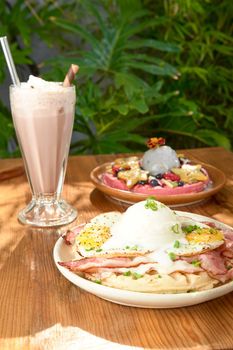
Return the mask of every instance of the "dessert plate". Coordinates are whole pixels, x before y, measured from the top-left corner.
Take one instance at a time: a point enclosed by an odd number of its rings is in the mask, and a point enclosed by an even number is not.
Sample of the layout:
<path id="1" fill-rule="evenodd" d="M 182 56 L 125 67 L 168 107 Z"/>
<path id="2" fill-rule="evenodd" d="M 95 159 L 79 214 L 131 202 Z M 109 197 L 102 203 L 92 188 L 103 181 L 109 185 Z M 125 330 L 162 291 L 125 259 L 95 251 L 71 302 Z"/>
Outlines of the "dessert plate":
<path id="1" fill-rule="evenodd" d="M 161 294 L 149 293 L 135 292 L 113 288 L 101 285 L 83 278 L 63 267 L 58 264 L 59 261 L 68 261 L 74 258 L 71 246 L 65 245 L 63 238 L 59 238 L 54 246 L 53 257 L 56 265 L 58 269 L 65 278 L 77 286 L 88 292 L 89 292 L 103 299 L 119 304 L 136 307 L 145 308 L 175 308 L 194 305 L 208 301 L 222 296 L 233 291 L 233 281 L 221 286 L 208 290 L 188 293 L 170 294 Z M 177 215 L 186 216 L 198 221 L 204 221 L 213 222 L 226 228 L 233 229 L 229 226 L 221 223 L 217 221 L 204 216 L 185 212 L 176 211 Z"/>
<path id="2" fill-rule="evenodd" d="M 218 192 L 224 186 L 226 179 L 225 174 L 220 170 L 210 165 L 203 163 L 199 163 L 206 169 L 212 182 L 204 191 L 193 193 L 169 195 L 155 195 L 156 199 L 157 200 L 167 205 L 174 206 L 179 206 L 193 204 L 204 200 L 212 196 Z M 148 197 L 148 194 L 136 193 L 128 191 L 116 189 L 108 186 L 103 183 L 101 178 L 106 169 L 111 163 L 105 163 L 95 168 L 94 168 L 90 174 L 91 179 L 96 188 L 115 201 L 122 202 L 120 203 L 132 204 L 144 200 Z"/>

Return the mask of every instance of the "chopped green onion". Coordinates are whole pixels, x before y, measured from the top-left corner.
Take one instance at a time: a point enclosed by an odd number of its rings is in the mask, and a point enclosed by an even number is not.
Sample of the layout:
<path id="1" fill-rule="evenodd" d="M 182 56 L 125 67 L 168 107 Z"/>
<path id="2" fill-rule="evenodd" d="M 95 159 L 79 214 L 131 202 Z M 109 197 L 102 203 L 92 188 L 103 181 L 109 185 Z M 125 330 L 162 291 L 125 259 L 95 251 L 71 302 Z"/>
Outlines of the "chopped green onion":
<path id="1" fill-rule="evenodd" d="M 127 271 L 122 274 L 125 276 L 130 276 L 131 275 L 131 271 Z"/>
<path id="2" fill-rule="evenodd" d="M 172 252 L 168 253 L 169 256 L 172 261 L 174 261 L 176 258 L 176 254 Z"/>
<path id="3" fill-rule="evenodd" d="M 183 227 L 183 231 L 186 233 L 190 233 L 195 230 L 200 229 L 200 227 L 196 225 L 189 225 L 185 227 Z"/>
<path id="4" fill-rule="evenodd" d="M 139 278 L 143 277 L 143 275 L 135 272 L 133 274 L 133 278 L 135 279 L 139 279 Z"/>
<path id="5" fill-rule="evenodd" d="M 179 248 L 180 247 L 180 243 L 177 239 L 174 243 L 173 247 L 175 248 Z"/>
<path id="6" fill-rule="evenodd" d="M 103 250 L 100 248 L 95 251 L 97 252 L 101 252 Z"/>
<path id="7" fill-rule="evenodd" d="M 198 267 L 201 265 L 201 261 L 197 260 L 193 260 L 191 263 L 193 266 Z"/>
<path id="8" fill-rule="evenodd" d="M 97 283 L 98 284 L 102 284 L 101 280 L 94 280 L 93 282 Z"/>
<path id="9" fill-rule="evenodd" d="M 93 248 L 85 248 L 85 251 L 89 251 L 93 250 Z"/>
<path id="10" fill-rule="evenodd" d="M 150 209 L 154 211 L 157 211 L 158 210 L 158 206 L 156 202 L 154 197 L 148 197 L 146 201 L 145 207 L 146 209 Z"/>
<path id="11" fill-rule="evenodd" d="M 180 225 L 176 224 L 171 227 L 171 228 L 174 233 L 177 234 L 179 233 L 179 226 Z"/>
<path id="12" fill-rule="evenodd" d="M 212 228 L 209 230 L 210 234 L 217 234 L 218 232 L 219 231 L 213 228 Z"/>

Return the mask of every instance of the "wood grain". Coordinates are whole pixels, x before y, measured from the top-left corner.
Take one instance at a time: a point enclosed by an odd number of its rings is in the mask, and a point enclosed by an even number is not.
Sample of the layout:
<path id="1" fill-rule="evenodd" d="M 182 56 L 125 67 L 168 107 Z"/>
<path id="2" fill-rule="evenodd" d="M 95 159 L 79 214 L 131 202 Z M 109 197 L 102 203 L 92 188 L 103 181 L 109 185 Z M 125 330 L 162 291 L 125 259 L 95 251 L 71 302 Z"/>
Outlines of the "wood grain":
<path id="1" fill-rule="evenodd" d="M 5 179 L 10 179 L 21 175 L 25 173 L 23 165 L 15 166 L 16 165 L 12 162 L 11 164 L 10 162 L 8 166 L 5 165 L 1 170 L 0 168 L 0 181 L 7 180 Z"/>
<path id="2" fill-rule="evenodd" d="M 17 220 L 17 212 L 30 200 L 30 191 L 25 175 L 21 175 L 0 182 L 0 296 L 1 303 L 0 322 L 0 349 L 64 350 L 135 349 L 156 349 L 187 350 L 233 349 L 233 293 L 209 302 L 185 308 L 163 310 L 143 309 L 122 306 L 105 301 L 83 291 L 70 283 L 57 270 L 52 259 L 52 251 L 56 241 L 66 228 L 52 229 L 36 229 L 21 225 Z M 90 218 L 102 212 L 113 210 L 123 211 L 125 208 L 109 201 L 90 183 L 89 172 L 98 165 L 114 159 L 114 155 L 101 155 L 97 156 L 88 156 L 70 157 L 63 196 L 78 209 L 79 214 L 77 223 Z M 212 217 L 233 226 L 233 154 L 221 148 L 189 149 L 188 154 L 197 160 L 208 163 L 224 171 L 227 177 L 226 186 L 214 197 L 206 203 L 180 208 L 183 210 Z M 13 161 L 0 160 L 0 170 L 10 165 Z M 13 160 L 15 166 L 22 166 L 21 160 Z"/>

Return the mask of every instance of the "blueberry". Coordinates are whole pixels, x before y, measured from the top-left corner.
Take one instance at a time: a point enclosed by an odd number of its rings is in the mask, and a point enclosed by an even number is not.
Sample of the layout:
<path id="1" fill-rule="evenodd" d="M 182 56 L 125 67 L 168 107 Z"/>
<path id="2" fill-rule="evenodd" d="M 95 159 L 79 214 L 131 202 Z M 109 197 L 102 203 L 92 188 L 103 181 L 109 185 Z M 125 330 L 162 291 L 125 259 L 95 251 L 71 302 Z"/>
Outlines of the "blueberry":
<path id="1" fill-rule="evenodd" d="M 137 184 L 144 185 L 148 182 L 146 181 L 141 181 L 143 180 L 137 182 L 139 183 Z"/>
<path id="2" fill-rule="evenodd" d="M 156 179 L 152 179 L 150 182 L 150 185 L 153 187 L 160 185 L 159 184 L 157 180 Z"/>
<path id="3" fill-rule="evenodd" d="M 162 179 L 163 177 L 163 175 L 161 174 L 157 174 L 155 177 L 158 179 Z"/>
<path id="4" fill-rule="evenodd" d="M 179 188 L 180 187 L 184 186 L 184 182 L 183 181 L 179 181 L 178 184 Z"/>

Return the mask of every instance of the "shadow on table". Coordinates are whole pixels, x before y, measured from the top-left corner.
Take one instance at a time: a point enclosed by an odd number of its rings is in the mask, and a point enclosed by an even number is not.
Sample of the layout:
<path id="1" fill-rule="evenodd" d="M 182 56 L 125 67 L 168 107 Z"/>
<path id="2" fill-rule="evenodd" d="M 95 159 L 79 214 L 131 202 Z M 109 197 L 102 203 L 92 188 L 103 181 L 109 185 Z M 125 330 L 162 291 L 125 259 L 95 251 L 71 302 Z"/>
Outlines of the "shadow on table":
<path id="1" fill-rule="evenodd" d="M 100 210 L 102 212 L 107 210 L 108 211 L 121 211 L 119 212 L 125 211 L 129 204 L 127 204 L 121 201 L 116 200 L 108 196 L 101 192 L 97 189 L 94 189 L 90 194 L 90 200 L 93 206 L 94 206 Z"/>

